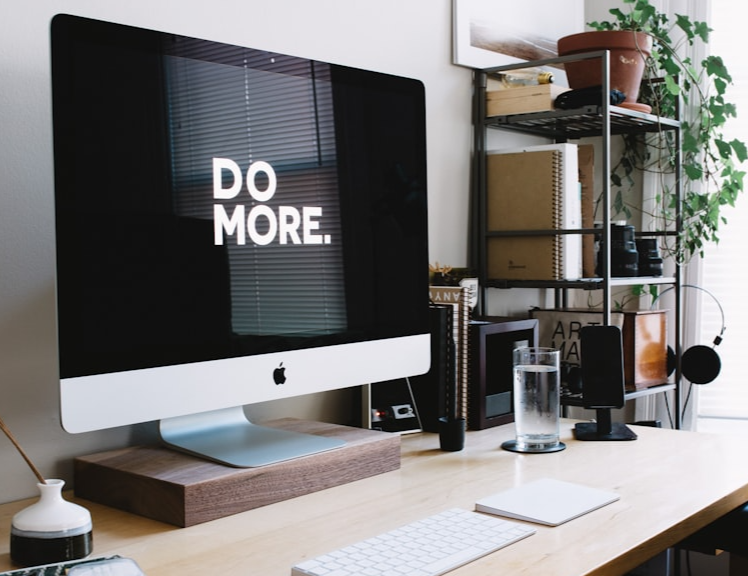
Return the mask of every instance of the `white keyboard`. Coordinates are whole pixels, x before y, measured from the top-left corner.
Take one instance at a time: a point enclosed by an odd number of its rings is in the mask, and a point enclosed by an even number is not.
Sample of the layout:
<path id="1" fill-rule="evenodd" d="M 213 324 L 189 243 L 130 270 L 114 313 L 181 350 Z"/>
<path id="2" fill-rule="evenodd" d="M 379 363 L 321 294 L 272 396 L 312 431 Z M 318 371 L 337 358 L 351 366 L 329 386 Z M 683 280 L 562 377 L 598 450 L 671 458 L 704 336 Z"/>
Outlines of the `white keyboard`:
<path id="1" fill-rule="evenodd" d="M 293 567 L 291 576 L 438 576 L 535 533 L 535 528 L 496 517 L 460 509 L 451 509 L 303 562 Z"/>

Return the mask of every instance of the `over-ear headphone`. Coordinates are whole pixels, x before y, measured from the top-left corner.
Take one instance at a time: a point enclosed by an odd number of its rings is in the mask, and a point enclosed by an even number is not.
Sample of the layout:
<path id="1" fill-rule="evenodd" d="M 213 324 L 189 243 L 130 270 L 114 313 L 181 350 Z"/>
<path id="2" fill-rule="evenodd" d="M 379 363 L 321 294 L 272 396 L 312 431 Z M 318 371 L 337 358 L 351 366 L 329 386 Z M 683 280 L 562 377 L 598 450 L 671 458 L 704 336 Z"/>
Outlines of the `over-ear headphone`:
<path id="1" fill-rule="evenodd" d="M 714 338 L 712 347 L 704 345 L 694 345 L 681 354 L 681 372 L 684 378 L 694 384 L 707 384 L 716 379 L 721 370 L 721 360 L 715 349 L 722 341 L 722 336 L 726 328 L 724 312 L 722 307 L 716 297 L 706 289 L 695 285 L 684 284 L 683 288 L 692 288 L 700 290 L 710 296 L 719 308 L 721 316 L 721 329 L 719 334 Z M 676 368 L 677 359 L 674 350 L 668 345 L 667 355 L 667 371 L 670 376 Z M 672 289 L 672 287 L 662 292 L 654 299 L 652 305 L 660 297 Z"/>

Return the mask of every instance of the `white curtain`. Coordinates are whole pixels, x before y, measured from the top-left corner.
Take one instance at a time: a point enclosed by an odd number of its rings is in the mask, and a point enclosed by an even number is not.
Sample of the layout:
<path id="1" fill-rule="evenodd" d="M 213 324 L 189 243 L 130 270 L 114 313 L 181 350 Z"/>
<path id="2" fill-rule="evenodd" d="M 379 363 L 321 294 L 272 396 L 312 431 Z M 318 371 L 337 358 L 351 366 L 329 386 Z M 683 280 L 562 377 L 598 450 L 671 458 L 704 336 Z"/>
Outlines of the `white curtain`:
<path id="1" fill-rule="evenodd" d="M 653 417 L 663 422 L 666 427 L 674 426 L 676 419 L 676 410 L 681 414 L 681 429 L 694 429 L 697 402 L 694 394 L 690 394 L 689 383 L 684 381 L 682 385 L 680 406 L 676 406 L 674 395 L 658 395 L 637 401 L 636 414 L 637 419 L 649 419 Z M 681 349 L 685 350 L 699 341 L 701 294 L 698 290 L 684 289 L 681 294 Z M 652 0 L 654 5 L 674 22 L 676 14 L 685 15 L 696 21 L 709 21 L 710 0 Z M 646 212 L 653 211 L 652 203 L 659 192 L 660 180 L 657 175 L 644 174 L 642 184 L 642 202 Z M 681 284 L 700 285 L 702 270 L 702 261 L 697 256 L 681 269 Z M 664 286 L 659 289 L 664 294 L 658 301 L 659 309 L 674 310 L 674 291 Z M 681 55 L 688 57 L 694 62 L 701 62 L 707 55 L 705 48 L 698 45 L 691 47 L 684 46 L 685 53 Z M 675 341 L 675 320 L 673 314 L 668 315 L 669 344 Z M 698 110 L 682 110 L 683 118 L 691 118 Z M 666 263 L 665 276 L 673 275 L 672 263 Z M 670 36 L 675 41 L 679 33 L 675 29 Z M 655 222 L 654 229 L 659 227 Z"/>
<path id="2" fill-rule="evenodd" d="M 722 343 L 716 349 L 721 359 L 722 367 L 718 378 L 712 383 L 697 387 L 696 402 L 697 417 L 696 428 L 700 431 L 728 432 L 739 431 L 748 432 L 748 383 L 743 372 L 743 346 L 748 345 L 748 301 L 745 295 L 748 290 L 748 268 L 745 255 L 748 224 L 748 197 L 738 198 L 737 206 L 724 210 L 729 223 L 721 229 L 719 244 L 708 247 L 702 264 L 701 285 L 712 293 L 724 310 L 726 328 Z M 733 85 L 729 88 L 727 99 L 737 105 L 738 118 L 730 121 L 725 132 L 726 139 L 738 138 L 743 141 L 748 140 L 748 68 L 740 39 L 745 35 L 745 24 L 742 18 L 736 17 L 744 7 L 740 0 L 711 0 L 711 26 L 714 30 L 710 44 L 711 52 L 723 58 L 733 78 Z M 701 307 L 701 328 L 698 344 L 710 345 L 723 328 L 719 307 L 709 295 L 703 295 Z M 748 171 L 748 164 L 742 167 Z"/>

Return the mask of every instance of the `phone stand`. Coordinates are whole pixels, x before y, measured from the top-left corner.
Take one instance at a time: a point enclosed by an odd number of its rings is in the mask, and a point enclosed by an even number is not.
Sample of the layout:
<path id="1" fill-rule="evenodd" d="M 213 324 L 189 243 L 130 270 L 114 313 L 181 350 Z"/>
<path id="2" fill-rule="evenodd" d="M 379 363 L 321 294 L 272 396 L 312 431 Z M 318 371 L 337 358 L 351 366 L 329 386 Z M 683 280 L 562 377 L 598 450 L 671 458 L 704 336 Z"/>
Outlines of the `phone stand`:
<path id="1" fill-rule="evenodd" d="M 599 409 L 596 411 L 597 417 L 597 422 L 592 422 L 576 423 L 574 431 L 577 440 L 586 441 L 624 441 L 635 440 L 639 437 L 629 428 L 624 424 L 611 422 L 611 409 Z"/>

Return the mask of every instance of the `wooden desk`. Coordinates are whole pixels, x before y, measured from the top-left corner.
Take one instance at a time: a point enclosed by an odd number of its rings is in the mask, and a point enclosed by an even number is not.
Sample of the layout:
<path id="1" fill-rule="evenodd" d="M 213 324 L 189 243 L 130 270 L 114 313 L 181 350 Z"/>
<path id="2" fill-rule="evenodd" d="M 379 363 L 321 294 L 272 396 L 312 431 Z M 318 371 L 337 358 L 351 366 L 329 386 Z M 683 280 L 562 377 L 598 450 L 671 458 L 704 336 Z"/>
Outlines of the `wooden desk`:
<path id="1" fill-rule="evenodd" d="M 440 452 L 435 434 L 415 434 L 402 438 L 402 469 L 188 528 L 175 527 L 83 501 L 93 514 L 95 555 L 121 554 L 135 559 L 148 576 L 188 576 L 252 574 L 267 576 L 290 576 L 291 565 L 305 559 L 453 506 L 472 509 L 477 498 L 541 477 L 552 477 L 619 492 L 621 500 L 556 528 L 539 526 L 535 535 L 450 573 L 456 576 L 474 576 L 486 574 L 564 576 L 623 574 L 740 504 L 748 500 L 748 464 L 742 439 L 661 429 L 637 427 L 637 442 L 577 442 L 572 438 L 572 422 L 564 421 L 561 435 L 568 448 L 560 453 L 523 455 L 500 450 L 500 443 L 513 437 L 513 424 L 468 433 L 465 450 L 454 453 Z M 10 569 L 8 553 L 10 518 L 30 501 L 0 505 L 0 569 Z"/>

